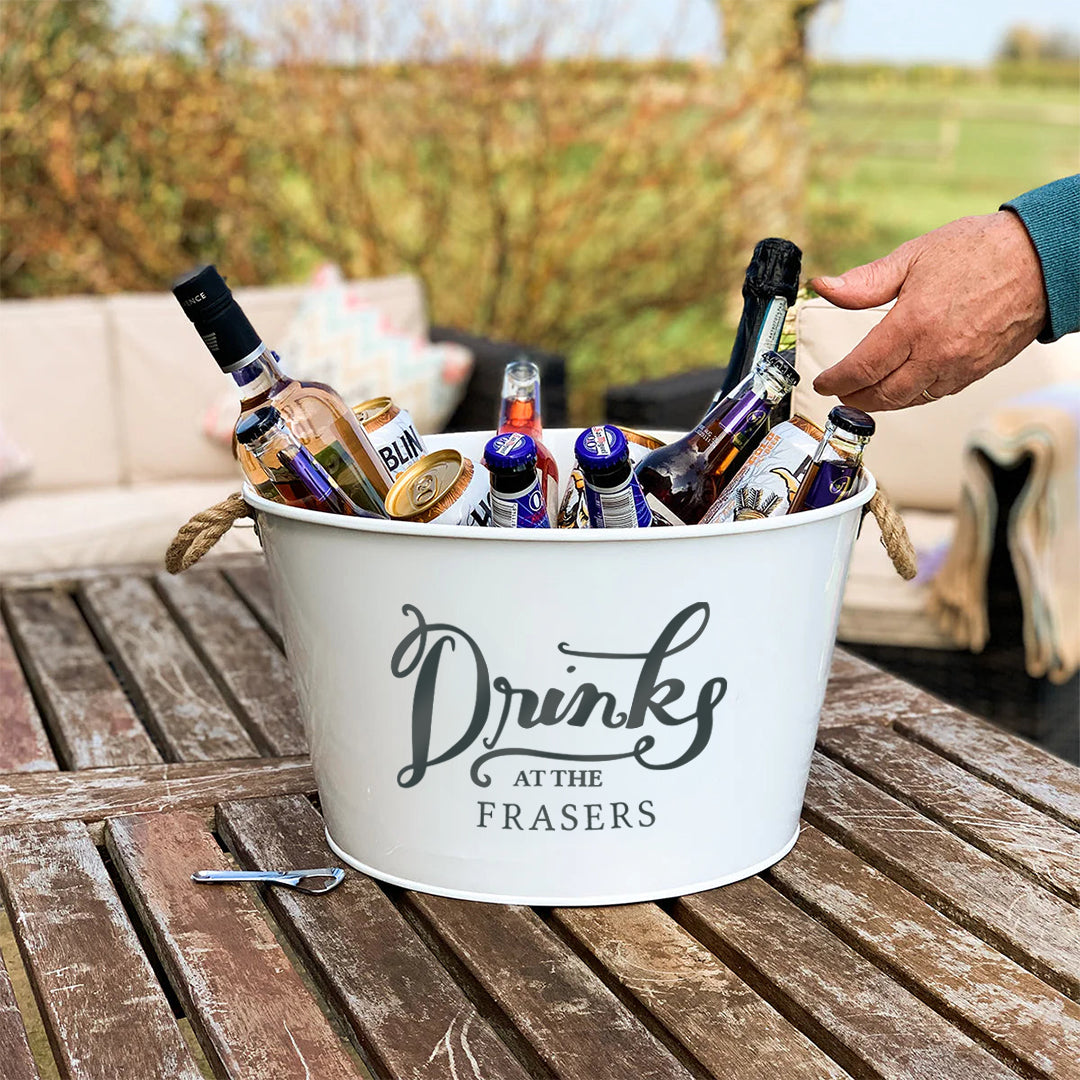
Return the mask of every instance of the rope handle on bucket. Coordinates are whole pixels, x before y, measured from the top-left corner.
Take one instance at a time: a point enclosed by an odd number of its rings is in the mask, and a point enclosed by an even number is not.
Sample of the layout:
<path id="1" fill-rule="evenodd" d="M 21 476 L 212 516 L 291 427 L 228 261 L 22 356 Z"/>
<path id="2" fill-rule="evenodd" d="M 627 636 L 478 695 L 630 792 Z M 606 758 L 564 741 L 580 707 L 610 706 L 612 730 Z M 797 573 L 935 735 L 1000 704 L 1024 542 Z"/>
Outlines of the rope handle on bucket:
<path id="1" fill-rule="evenodd" d="M 171 574 L 177 574 L 187 570 L 207 554 L 240 518 L 254 516 L 238 491 L 220 502 L 195 514 L 179 530 L 167 549 L 164 560 L 167 571 Z"/>
<path id="2" fill-rule="evenodd" d="M 254 516 L 238 491 L 218 503 L 194 515 L 179 531 L 169 546 L 165 556 L 165 566 L 169 573 L 176 574 L 187 570 L 207 554 L 224 534 L 241 518 Z M 881 533 L 881 541 L 889 555 L 898 574 L 907 581 L 914 578 L 917 571 L 916 554 L 902 518 L 880 486 L 868 505 L 869 511 L 874 515 Z"/>

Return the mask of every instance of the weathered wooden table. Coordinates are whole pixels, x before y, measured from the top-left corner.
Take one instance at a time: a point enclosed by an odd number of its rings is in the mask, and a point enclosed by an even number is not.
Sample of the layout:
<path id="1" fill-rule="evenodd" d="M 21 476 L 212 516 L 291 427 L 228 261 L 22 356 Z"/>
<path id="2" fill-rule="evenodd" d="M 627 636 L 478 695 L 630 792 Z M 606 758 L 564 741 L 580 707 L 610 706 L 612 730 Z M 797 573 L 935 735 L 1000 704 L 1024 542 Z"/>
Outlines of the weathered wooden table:
<path id="1" fill-rule="evenodd" d="M 611 908 L 540 910 L 465 903 L 387 888 L 351 871 L 343 887 L 324 897 L 190 884 L 196 867 L 323 865 L 333 861 L 324 843 L 304 741 L 262 566 L 238 560 L 174 579 L 147 571 L 89 572 L 70 580 L 41 578 L 7 582 L 0 628 L 0 878 L 9 921 L 0 927 L 0 1076 L 186 1080 L 206 1076 L 323 1080 L 364 1075 L 401 1078 L 827 1078 L 844 1076 L 956 1080 L 1022 1076 L 1080 1077 L 1080 770 L 993 729 L 838 650 L 806 800 L 804 829 L 794 852 L 758 878 L 669 902 Z"/>

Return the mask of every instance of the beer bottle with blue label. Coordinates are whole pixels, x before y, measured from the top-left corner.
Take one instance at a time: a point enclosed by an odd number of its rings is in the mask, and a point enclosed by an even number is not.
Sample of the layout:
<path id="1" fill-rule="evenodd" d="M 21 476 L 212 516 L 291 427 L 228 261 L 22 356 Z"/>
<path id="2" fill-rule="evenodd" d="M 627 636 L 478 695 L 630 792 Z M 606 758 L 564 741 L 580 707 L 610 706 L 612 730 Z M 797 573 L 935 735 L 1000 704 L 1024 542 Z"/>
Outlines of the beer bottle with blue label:
<path id="1" fill-rule="evenodd" d="M 631 467 L 629 447 L 625 436 L 617 427 L 606 425 L 589 427 L 579 435 L 575 443 L 575 455 L 584 480 L 584 494 L 588 512 L 590 528 L 624 528 L 647 527 L 653 524 L 653 515 L 647 504 L 640 485 Z"/>
<path id="2" fill-rule="evenodd" d="M 264 406 L 242 417 L 236 428 L 237 441 L 249 452 L 241 461 L 258 463 L 259 469 L 247 469 L 244 474 L 263 498 L 297 507 L 356 516 L 376 516 L 360 508 L 342 491 L 309 451 L 292 433 L 275 407 Z"/>
<path id="3" fill-rule="evenodd" d="M 859 477 L 864 449 L 875 431 L 875 421 L 866 413 L 856 408 L 840 405 L 830 411 L 824 432 L 811 461 L 788 507 L 787 513 L 819 508 L 842 501 L 854 492 Z"/>
<path id="4" fill-rule="evenodd" d="M 767 352 L 757 362 L 752 375 L 725 398 L 686 436 L 651 452 L 637 465 L 636 472 L 650 509 L 661 524 L 698 524 L 767 432 L 772 411 L 798 382 L 799 377 L 793 366 L 776 352 Z"/>
<path id="5" fill-rule="evenodd" d="M 531 436 L 518 432 L 510 432 L 494 436 L 486 445 L 483 460 L 490 473 L 490 501 L 493 527 L 550 528 L 546 498 L 537 466 L 537 444 Z"/>

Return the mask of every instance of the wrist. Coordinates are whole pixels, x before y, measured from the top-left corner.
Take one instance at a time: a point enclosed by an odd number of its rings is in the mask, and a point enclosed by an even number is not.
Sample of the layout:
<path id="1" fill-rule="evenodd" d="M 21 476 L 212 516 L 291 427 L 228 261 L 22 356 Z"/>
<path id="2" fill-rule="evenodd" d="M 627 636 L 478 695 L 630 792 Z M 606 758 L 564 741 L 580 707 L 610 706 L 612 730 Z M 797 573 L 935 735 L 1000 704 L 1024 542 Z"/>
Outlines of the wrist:
<path id="1" fill-rule="evenodd" d="M 1021 215 L 1011 207 L 1004 207 L 991 216 L 998 219 L 1000 228 L 1006 237 L 1005 257 L 1008 262 L 1008 268 L 1016 283 L 1021 304 L 1030 314 L 1039 335 L 1047 327 L 1050 315 L 1049 298 L 1043 267 L 1038 250 Z"/>

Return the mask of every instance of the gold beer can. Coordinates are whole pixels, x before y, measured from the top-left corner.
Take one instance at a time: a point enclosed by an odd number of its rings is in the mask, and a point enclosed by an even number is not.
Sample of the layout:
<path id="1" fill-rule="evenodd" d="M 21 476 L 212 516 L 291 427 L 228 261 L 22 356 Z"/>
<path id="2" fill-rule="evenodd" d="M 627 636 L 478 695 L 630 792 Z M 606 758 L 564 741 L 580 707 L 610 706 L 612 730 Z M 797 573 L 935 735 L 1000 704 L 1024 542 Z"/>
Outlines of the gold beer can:
<path id="1" fill-rule="evenodd" d="M 426 454 L 402 471 L 391 487 L 385 499 L 385 509 L 392 520 L 486 527 L 491 523 L 490 491 L 487 474 L 457 450 L 447 448 Z"/>
<path id="2" fill-rule="evenodd" d="M 408 412 L 394 403 L 390 397 L 384 396 L 368 400 L 353 407 L 353 412 L 364 428 L 380 456 L 393 480 L 426 452 L 426 447 Z"/>

